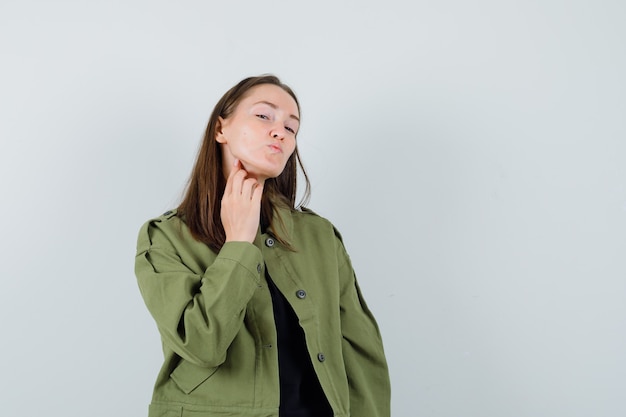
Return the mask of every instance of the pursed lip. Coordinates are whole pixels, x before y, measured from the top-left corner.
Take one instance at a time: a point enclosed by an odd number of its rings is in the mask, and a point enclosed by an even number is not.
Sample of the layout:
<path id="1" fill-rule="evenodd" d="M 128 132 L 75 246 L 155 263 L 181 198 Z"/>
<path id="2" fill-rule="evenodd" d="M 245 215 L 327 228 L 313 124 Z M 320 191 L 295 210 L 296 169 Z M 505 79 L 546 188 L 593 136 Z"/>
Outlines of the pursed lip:
<path id="1" fill-rule="evenodd" d="M 268 145 L 273 151 L 282 153 L 282 147 L 279 145 L 275 143 L 273 143 Z"/>

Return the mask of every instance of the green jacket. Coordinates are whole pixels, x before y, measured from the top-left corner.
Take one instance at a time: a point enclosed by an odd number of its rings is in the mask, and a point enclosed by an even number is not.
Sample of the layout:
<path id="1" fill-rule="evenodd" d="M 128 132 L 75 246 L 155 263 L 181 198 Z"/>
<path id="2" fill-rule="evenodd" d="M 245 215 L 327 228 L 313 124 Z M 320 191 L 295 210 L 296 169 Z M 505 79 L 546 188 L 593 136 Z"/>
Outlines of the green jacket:
<path id="1" fill-rule="evenodd" d="M 279 381 L 276 333 L 271 298 L 265 277 L 265 269 L 293 308 L 304 331 L 308 351 L 316 373 L 336 417 L 390 417 L 390 382 L 379 329 L 361 294 L 348 256 L 339 235 L 330 222 L 311 212 L 279 210 L 277 216 L 282 218 L 289 239 L 295 251 L 284 248 L 269 235 L 258 233 L 254 243 L 228 241 L 216 255 L 206 245 L 193 239 L 188 228 L 174 210 L 144 224 L 139 233 L 135 269 L 141 293 L 161 335 L 165 361 L 157 378 L 149 411 L 149 417 L 211 417 L 215 416 L 268 417 L 278 416 L 279 396 Z"/>

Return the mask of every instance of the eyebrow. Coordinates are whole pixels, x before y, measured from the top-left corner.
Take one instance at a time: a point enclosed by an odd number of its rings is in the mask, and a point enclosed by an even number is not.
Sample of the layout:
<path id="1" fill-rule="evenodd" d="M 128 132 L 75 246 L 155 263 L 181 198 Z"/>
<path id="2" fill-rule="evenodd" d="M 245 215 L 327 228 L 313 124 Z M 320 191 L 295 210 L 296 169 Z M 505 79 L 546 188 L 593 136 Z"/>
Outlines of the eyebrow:
<path id="1" fill-rule="evenodd" d="M 278 109 L 278 106 L 275 104 L 274 103 L 263 100 L 254 103 L 254 105 L 259 104 L 265 104 L 269 106 L 274 109 Z M 300 122 L 300 119 L 296 116 L 292 114 L 288 116 L 296 121 Z"/>

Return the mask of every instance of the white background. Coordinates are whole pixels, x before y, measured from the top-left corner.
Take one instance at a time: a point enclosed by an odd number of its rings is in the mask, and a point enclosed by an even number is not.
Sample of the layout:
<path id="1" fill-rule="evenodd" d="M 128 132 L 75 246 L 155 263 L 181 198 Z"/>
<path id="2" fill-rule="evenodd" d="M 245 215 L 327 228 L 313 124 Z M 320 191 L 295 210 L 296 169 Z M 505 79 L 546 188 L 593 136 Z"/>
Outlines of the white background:
<path id="1" fill-rule="evenodd" d="M 271 71 L 293 87 L 301 100 L 303 124 L 298 142 L 314 188 L 310 207 L 334 222 L 343 234 L 366 297 L 383 333 L 393 384 L 393 416 L 402 417 L 626 416 L 626 24 L 626 3 L 620 0 L 440 1 L 157 1 L 153 0 L 63 1 L 0 1 L 0 175 L 1 269 L 0 414 L 7 416 L 145 416 L 161 355 L 158 334 L 139 294 L 133 271 L 136 233 L 142 222 L 178 204 L 212 106 L 228 88 L 244 77 Z"/>

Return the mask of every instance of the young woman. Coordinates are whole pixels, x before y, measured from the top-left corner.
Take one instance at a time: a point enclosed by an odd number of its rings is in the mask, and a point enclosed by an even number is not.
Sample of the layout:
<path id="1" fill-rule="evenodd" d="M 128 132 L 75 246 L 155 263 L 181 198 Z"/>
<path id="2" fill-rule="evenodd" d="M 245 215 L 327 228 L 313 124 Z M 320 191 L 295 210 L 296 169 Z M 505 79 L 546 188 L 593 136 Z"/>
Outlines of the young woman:
<path id="1" fill-rule="evenodd" d="M 235 417 L 388 417 L 390 413 L 390 382 L 379 329 L 364 301 L 339 234 L 329 221 L 304 208 L 295 208 L 297 165 L 300 161 L 296 144 L 301 112 L 294 92 L 272 75 L 244 79 L 221 97 L 212 114 L 181 206 L 145 223 L 139 234 L 135 270 L 142 296 L 160 331 L 165 361 L 156 380 L 149 417 Z M 306 175 L 306 197 L 310 187 Z"/>

